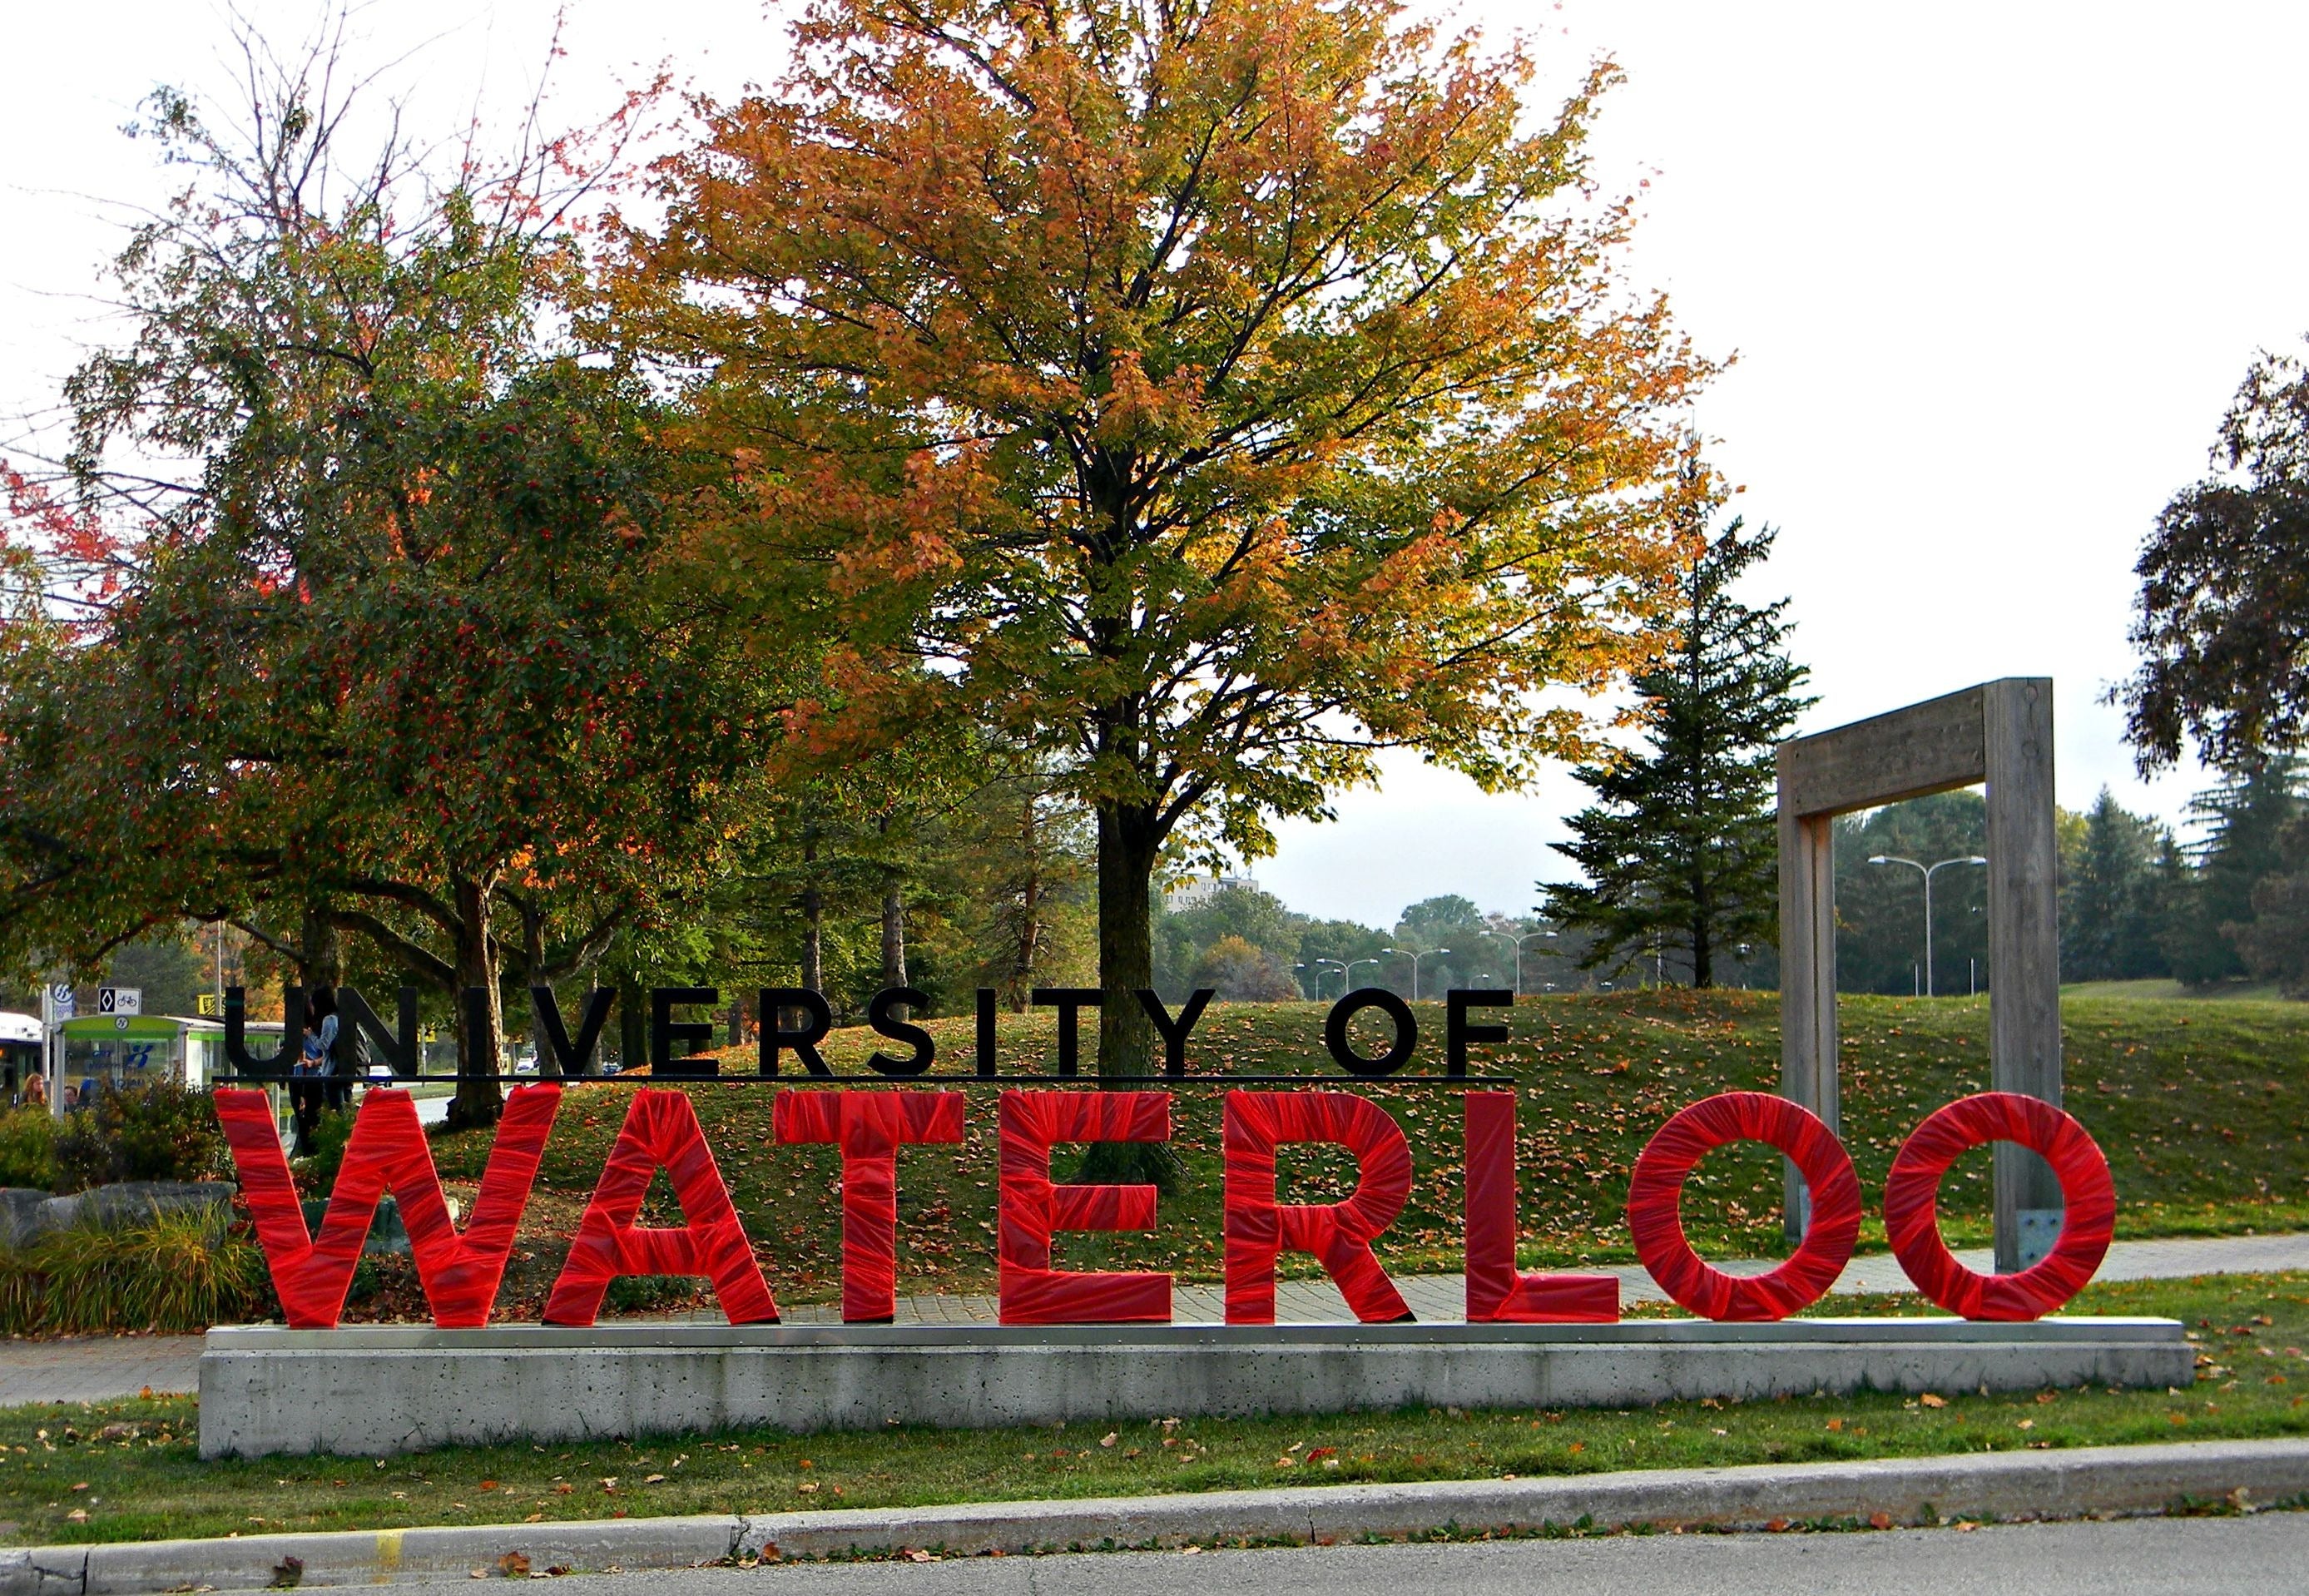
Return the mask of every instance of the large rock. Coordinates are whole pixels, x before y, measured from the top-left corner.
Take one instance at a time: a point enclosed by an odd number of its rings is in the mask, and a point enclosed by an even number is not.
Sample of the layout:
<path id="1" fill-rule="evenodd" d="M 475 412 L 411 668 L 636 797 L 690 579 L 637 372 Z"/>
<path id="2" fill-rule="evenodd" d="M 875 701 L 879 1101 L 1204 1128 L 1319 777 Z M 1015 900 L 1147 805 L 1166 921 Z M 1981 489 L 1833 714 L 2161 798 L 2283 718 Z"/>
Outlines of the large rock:
<path id="1" fill-rule="evenodd" d="M 362 1249 L 365 1253 L 375 1255 L 405 1255 L 411 1253 L 410 1240 L 395 1198 L 389 1194 L 380 1198 Z M 308 1233 L 317 1238 L 323 1227 L 329 1205 L 327 1199 L 307 1200 L 301 1204 Z"/>
<path id="2" fill-rule="evenodd" d="M 48 1191 L 28 1188 L 0 1188 L 0 1246 L 13 1249 L 26 1246 L 50 1227 L 42 1211 L 53 1199 Z"/>
<path id="3" fill-rule="evenodd" d="M 107 1229 L 132 1229 L 150 1223 L 157 1215 L 179 1213 L 212 1214 L 221 1220 L 228 1217 L 236 1187 L 228 1182 L 119 1182 L 62 1197 L 50 1198 L 42 1205 L 39 1233 L 83 1225 Z"/>

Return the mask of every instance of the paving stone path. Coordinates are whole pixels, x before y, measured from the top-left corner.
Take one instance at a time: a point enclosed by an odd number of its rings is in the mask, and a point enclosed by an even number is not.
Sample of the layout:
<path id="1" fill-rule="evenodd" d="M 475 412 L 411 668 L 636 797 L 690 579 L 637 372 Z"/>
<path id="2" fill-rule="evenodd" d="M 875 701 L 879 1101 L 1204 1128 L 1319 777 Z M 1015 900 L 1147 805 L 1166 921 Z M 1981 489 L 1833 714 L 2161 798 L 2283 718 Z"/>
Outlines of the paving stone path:
<path id="1" fill-rule="evenodd" d="M 0 1407 L 38 1402 L 83 1402 L 135 1394 L 143 1388 L 178 1393 L 195 1391 L 202 1338 L 195 1336 L 133 1336 L 0 1341 Z M 2117 1242 L 2112 1245 L 2097 1279 L 2133 1279 L 2309 1269 L 2309 1232 L 2276 1235 Z M 996 1301 L 990 1296 L 904 1297 L 898 1301 L 898 1323 L 996 1323 Z M 1337 1290 L 1325 1279 L 1280 1282 L 1276 1310 L 1281 1322 L 1339 1322 L 1352 1317 Z M 1414 1313 L 1423 1322 L 1457 1321 L 1464 1312 L 1464 1278 L 1449 1274 L 1397 1278 L 1397 1285 Z M 1838 1292 L 1890 1292 L 1911 1288 L 1896 1259 L 1885 1253 L 1854 1259 L 1836 1284 Z M 1216 1286 L 1194 1284 L 1176 1288 L 1173 1312 L 1178 1323 L 1222 1323 L 1224 1295 Z M 1657 1302 L 1665 1297 L 1639 1265 L 1601 1267 L 1621 1278 L 1625 1302 Z M 840 1322 L 835 1304 L 787 1307 L 786 1323 L 828 1324 Z M 1985 1249 L 1956 1254 L 1969 1268 L 1986 1271 L 1993 1261 Z M 1769 1261 L 1721 1264 L 1731 1272 L 1757 1273 L 1773 1267 Z"/>

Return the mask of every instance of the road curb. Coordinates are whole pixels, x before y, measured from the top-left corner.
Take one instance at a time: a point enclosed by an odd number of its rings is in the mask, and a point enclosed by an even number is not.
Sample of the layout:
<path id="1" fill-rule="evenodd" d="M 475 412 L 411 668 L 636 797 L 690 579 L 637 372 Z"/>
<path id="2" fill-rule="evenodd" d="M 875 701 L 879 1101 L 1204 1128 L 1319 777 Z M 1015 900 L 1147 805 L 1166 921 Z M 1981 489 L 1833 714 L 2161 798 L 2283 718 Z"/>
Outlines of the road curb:
<path id="1" fill-rule="evenodd" d="M 463 1526 L 42 1548 L 0 1552 L 0 1596 L 116 1596 L 204 1586 L 225 1592 L 265 1588 L 296 1558 L 301 1586 L 369 1584 L 484 1573 L 682 1567 L 736 1559 L 850 1557 L 917 1549 L 965 1555 L 1252 1541 L 1319 1543 L 1445 1531 L 1512 1533 L 1574 1527 L 1683 1526 L 1732 1528 L 1791 1522 L 2046 1518 L 2164 1511 L 2190 1501 L 2268 1505 L 2309 1496 L 2309 1440 L 2286 1438 L 1613 1473 L 1538 1479 L 1300 1488 L 1150 1496 L 490 1526 Z"/>

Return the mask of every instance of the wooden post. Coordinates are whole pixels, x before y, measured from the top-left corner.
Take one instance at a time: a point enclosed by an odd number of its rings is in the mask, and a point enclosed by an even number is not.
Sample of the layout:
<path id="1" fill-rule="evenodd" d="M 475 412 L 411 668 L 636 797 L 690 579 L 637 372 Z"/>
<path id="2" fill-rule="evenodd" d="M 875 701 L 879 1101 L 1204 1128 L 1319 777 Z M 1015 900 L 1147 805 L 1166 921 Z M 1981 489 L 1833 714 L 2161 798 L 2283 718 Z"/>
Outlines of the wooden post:
<path id="1" fill-rule="evenodd" d="M 1984 706 L 1986 784 L 1992 1086 L 2061 1105 L 2063 1094 L 2058 960 L 2057 854 L 2054 823 L 2052 683 L 2048 679 L 2008 679 L 1987 684 Z M 2063 1204 L 2059 1185 L 2043 1158 L 2002 1142 L 1994 1149 L 1995 1253 L 1999 1272 L 2017 1271 L 2043 1257 L 2057 1236 Z"/>
<path id="2" fill-rule="evenodd" d="M 1784 776 L 1779 817 L 1781 872 L 1779 882 L 1782 958 L 1783 1095 L 1816 1114 L 1833 1130 L 1840 1131 L 1840 1096 L 1838 1087 L 1836 951 L 1833 900 L 1833 818 L 1796 815 L 1787 801 Z M 1809 1203 L 1803 1179 L 1791 1161 L 1786 1164 L 1785 1227 L 1792 1245 L 1800 1239 L 1809 1219 Z"/>

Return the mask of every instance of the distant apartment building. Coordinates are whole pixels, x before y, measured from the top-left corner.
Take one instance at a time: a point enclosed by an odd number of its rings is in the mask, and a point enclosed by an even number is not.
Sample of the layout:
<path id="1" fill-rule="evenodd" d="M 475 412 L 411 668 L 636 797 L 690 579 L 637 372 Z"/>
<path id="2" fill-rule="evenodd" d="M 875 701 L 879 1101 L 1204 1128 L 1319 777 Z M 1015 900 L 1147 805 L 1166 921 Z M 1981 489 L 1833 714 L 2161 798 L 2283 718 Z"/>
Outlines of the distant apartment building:
<path id="1" fill-rule="evenodd" d="M 1255 878 L 1248 875 L 1222 875 L 1186 880 L 1167 889 L 1164 895 L 1164 906 L 1167 911 L 1174 913 L 1194 908 L 1207 903 L 1222 891 L 1235 889 L 1257 890 L 1258 883 Z"/>

